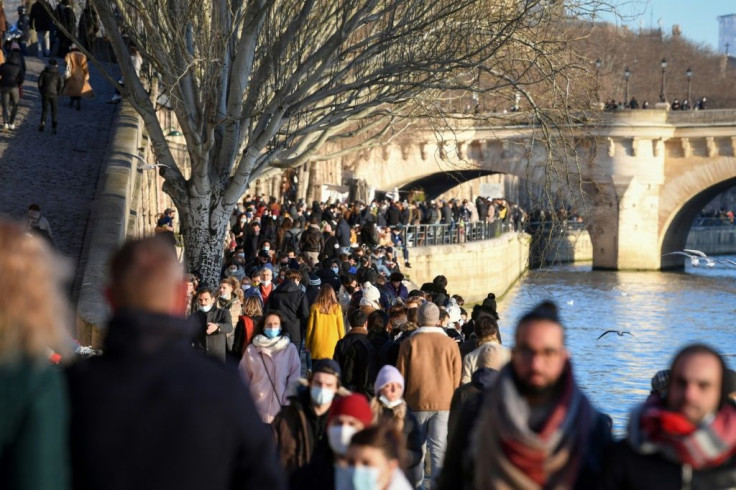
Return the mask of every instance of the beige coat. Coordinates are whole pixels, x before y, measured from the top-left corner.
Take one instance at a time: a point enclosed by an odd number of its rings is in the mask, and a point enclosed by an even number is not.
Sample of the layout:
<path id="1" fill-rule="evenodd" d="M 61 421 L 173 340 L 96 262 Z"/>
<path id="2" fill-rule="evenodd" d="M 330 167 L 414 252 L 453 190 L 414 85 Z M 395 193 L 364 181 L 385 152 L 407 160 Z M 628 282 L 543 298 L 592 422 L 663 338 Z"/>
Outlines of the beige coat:
<path id="1" fill-rule="evenodd" d="M 71 51 L 64 57 L 72 77 L 66 79 L 66 83 L 62 95 L 66 96 L 91 98 L 95 95 L 89 83 L 89 70 L 86 56 L 78 51 Z"/>
<path id="2" fill-rule="evenodd" d="M 464 356 L 462 373 L 461 384 L 465 384 L 471 382 L 472 374 L 480 367 L 489 367 L 499 371 L 510 359 L 510 351 L 505 347 L 494 340 L 484 342 L 475 349 Z M 482 354 L 485 357 L 484 362 L 485 366 L 479 366 L 479 359 Z"/>

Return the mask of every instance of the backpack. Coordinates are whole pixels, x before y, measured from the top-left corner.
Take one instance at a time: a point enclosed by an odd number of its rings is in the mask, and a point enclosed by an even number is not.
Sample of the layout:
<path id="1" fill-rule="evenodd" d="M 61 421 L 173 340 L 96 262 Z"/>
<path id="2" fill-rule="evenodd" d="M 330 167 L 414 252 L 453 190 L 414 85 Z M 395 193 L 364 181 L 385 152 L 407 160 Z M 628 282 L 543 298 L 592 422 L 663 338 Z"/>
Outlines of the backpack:
<path id="1" fill-rule="evenodd" d="M 295 233 L 294 228 L 292 228 L 285 233 L 281 247 L 281 251 L 285 252 L 290 250 L 294 251 L 297 256 L 300 252 L 300 246 L 301 238 L 303 231 L 302 229 L 298 229 Z"/>

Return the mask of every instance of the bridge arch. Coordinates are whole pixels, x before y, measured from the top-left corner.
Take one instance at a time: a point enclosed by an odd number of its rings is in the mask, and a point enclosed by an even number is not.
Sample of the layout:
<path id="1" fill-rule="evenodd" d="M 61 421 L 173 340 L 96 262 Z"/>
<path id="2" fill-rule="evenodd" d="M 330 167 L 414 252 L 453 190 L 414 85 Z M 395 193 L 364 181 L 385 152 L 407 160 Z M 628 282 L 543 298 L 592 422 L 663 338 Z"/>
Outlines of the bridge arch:
<path id="1" fill-rule="evenodd" d="M 660 206 L 659 210 L 660 232 L 659 236 L 660 250 L 662 254 L 683 249 L 686 243 L 688 234 L 695 219 L 703 208 L 715 197 L 729 188 L 736 186 L 736 157 L 720 157 L 698 165 L 694 165 L 688 171 L 665 183 L 660 190 Z M 683 261 L 681 257 L 671 256 L 662 258 L 661 269 L 682 267 Z"/>
<path id="2" fill-rule="evenodd" d="M 474 169 L 447 171 L 442 171 L 420 177 L 415 180 L 400 187 L 399 190 L 401 194 L 417 189 L 422 189 L 428 199 L 434 199 L 455 187 L 462 184 L 481 177 L 503 173 L 497 171 L 478 168 Z"/>

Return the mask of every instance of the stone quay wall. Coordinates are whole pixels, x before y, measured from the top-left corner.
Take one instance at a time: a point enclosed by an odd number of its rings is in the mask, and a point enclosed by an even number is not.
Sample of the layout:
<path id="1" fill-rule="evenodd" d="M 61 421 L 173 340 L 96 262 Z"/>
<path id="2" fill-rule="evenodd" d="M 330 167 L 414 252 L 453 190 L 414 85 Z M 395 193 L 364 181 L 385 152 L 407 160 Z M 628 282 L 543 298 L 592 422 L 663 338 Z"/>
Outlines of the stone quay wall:
<path id="1" fill-rule="evenodd" d="M 489 240 L 456 244 L 410 248 L 410 260 L 413 268 L 403 270 L 417 287 L 426 282 L 431 282 L 436 275 L 443 275 L 448 279 L 449 289 L 454 294 L 459 294 L 469 303 L 481 301 L 490 291 L 501 297 L 527 270 L 529 261 L 530 241 L 529 235 L 522 233 L 507 233 Z"/>
<path id="2" fill-rule="evenodd" d="M 699 250 L 709 255 L 719 255 L 736 254 L 736 227 L 726 226 L 722 227 L 693 228 L 688 236 L 685 248 Z"/>

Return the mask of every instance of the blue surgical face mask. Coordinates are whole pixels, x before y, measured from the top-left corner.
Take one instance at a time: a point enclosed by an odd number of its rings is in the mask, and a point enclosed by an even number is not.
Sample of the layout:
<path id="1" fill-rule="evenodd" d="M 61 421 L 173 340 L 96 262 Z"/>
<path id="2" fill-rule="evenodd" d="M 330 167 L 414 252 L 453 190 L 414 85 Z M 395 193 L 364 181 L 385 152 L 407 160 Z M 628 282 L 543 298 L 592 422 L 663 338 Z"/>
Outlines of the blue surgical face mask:
<path id="1" fill-rule="evenodd" d="M 339 268 L 337 267 L 332 267 L 331 270 L 336 274 L 340 273 L 339 272 Z"/>
<path id="2" fill-rule="evenodd" d="M 379 488 L 379 483 L 380 469 L 366 466 L 350 466 L 344 467 L 337 465 L 335 467 L 335 486 L 336 490 L 373 490 Z"/>
<path id="3" fill-rule="evenodd" d="M 310 390 L 310 395 L 311 399 L 315 405 L 320 406 L 326 405 L 332 402 L 335 395 L 334 391 L 330 389 L 326 389 L 321 387 L 313 386 Z"/>
<path id="4" fill-rule="evenodd" d="M 264 330 L 264 334 L 267 338 L 272 339 L 276 338 L 276 337 L 280 336 L 281 332 L 281 328 L 265 328 Z"/>

